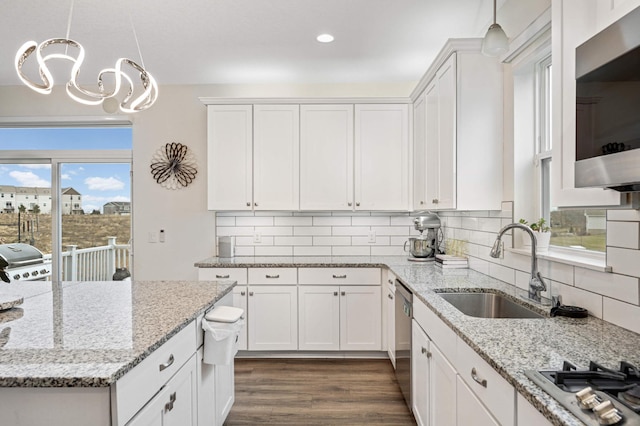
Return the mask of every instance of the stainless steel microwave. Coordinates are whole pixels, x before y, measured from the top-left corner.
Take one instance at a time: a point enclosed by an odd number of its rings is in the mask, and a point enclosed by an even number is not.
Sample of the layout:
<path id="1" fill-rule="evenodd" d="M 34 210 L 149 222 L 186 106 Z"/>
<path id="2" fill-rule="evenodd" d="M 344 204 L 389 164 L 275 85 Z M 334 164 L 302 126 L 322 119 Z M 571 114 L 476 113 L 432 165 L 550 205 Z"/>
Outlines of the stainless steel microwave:
<path id="1" fill-rule="evenodd" d="M 640 192 L 640 6 L 634 10 L 581 45 L 576 48 L 576 144 L 575 187 L 604 187 L 623 192 Z"/>

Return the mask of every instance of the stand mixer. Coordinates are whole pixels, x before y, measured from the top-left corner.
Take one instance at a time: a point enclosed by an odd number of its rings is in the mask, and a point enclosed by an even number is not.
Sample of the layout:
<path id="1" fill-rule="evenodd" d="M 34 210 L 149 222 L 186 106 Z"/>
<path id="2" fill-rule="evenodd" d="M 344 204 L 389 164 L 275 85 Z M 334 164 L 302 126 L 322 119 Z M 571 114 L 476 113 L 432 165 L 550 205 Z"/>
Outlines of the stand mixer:
<path id="1" fill-rule="evenodd" d="M 420 212 L 414 219 L 414 228 L 420 232 L 420 237 L 410 238 L 404 243 L 404 252 L 409 251 L 411 255 L 408 259 L 412 261 L 434 261 L 435 255 L 440 253 L 440 246 L 442 239 L 441 223 L 437 214 L 428 212 Z M 408 244 L 409 250 L 406 249 Z"/>

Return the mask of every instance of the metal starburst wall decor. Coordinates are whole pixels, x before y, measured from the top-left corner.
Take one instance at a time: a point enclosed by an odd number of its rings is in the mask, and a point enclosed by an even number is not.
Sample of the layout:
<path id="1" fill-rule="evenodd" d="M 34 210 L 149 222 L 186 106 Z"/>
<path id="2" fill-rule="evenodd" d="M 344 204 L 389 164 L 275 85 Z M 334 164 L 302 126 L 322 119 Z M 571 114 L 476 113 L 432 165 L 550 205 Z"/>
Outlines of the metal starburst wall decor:
<path id="1" fill-rule="evenodd" d="M 165 188 L 170 189 L 178 189 L 186 187 L 195 180 L 197 173 L 197 164 L 194 156 L 187 146 L 180 143 L 173 142 L 167 144 L 156 151 L 154 155 L 150 166 L 152 175 L 156 182 Z"/>

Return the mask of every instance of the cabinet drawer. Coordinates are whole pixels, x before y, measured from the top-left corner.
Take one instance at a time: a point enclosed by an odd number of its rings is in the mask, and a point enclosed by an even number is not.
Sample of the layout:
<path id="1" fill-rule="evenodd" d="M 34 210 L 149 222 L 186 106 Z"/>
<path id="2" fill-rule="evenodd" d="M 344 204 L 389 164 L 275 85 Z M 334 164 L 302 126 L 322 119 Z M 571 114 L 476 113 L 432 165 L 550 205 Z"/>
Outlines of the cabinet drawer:
<path id="1" fill-rule="evenodd" d="M 473 392 L 499 422 L 504 425 L 514 424 L 515 420 L 515 405 L 516 397 L 515 388 L 511 385 L 502 377 L 468 345 L 458 338 L 457 355 L 455 366 L 459 375 L 468 385 Z"/>
<path id="2" fill-rule="evenodd" d="M 259 285 L 263 284 L 272 285 L 297 285 L 297 268 L 248 268 L 248 281 L 250 285 Z"/>
<path id="3" fill-rule="evenodd" d="M 299 284 L 322 285 L 381 285 L 381 272 L 380 268 L 299 268 Z"/>
<path id="4" fill-rule="evenodd" d="M 192 322 L 153 352 L 145 359 L 115 383 L 115 409 L 117 413 L 117 424 L 124 424 L 145 404 L 155 395 L 158 391 L 180 368 L 196 352 L 196 320 Z"/>
<path id="5" fill-rule="evenodd" d="M 414 297 L 413 302 L 413 317 L 426 333 L 429 337 L 439 348 L 443 354 L 451 363 L 455 363 L 456 353 L 456 342 L 457 338 L 454 331 L 448 326 L 430 309 L 420 300 Z"/>
<path id="6" fill-rule="evenodd" d="M 201 281 L 230 280 L 237 281 L 237 284 L 247 284 L 247 268 L 199 268 L 198 275 L 198 279 Z"/>

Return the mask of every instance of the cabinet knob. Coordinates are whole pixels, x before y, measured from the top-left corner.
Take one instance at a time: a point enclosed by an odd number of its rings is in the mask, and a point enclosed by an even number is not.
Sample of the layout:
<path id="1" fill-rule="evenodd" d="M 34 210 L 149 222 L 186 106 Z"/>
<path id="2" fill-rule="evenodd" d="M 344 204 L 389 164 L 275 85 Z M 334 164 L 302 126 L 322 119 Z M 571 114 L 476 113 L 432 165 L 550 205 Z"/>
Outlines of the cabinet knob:
<path id="1" fill-rule="evenodd" d="M 439 200 L 437 199 L 433 199 L 432 202 L 434 204 L 438 204 L 439 202 Z"/>
<path id="2" fill-rule="evenodd" d="M 343 290 L 341 293 L 341 296 L 345 296 L 346 294 L 345 290 L 344 292 Z"/>
<path id="3" fill-rule="evenodd" d="M 485 379 L 480 379 L 477 374 L 475 367 L 473 369 L 472 367 L 471 373 L 472 379 L 477 383 L 486 388 L 487 386 L 487 380 Z"/>
<path id="4" fill-rule="evenodd" d="M 351 207 L 352 206 L 352 202 L 348 202 L 348 206 Z"/>
<path id="5" fill-rule="evenodd" d="M 254 294 L 254 292 L 249 292 L 249 296 L 253 296 Z"/>
<path id="6" fill-rule="evenodd" d="M 356 202 L 356 206 L 360 206 L 360 202 Z"/>
<path id="7" fill-rule="evenodd" d="M 333 294 L 335 295 L 333 296 L 338 296 L 338 292 L 336 291 L 335 290 Z"/>
<path id="8" fill-rule="evenodd" d="M 426 203 L 424 201 L 420 201 L 420 204 L 423 205 Z"/>
<path id="9" fill-rule="evenodd" d="M 242 291 L 240 292 L 241 296 L 245 296 L 246 294 L 246 292 L 244 291 Z"/>
<path id="10" fill-rule="evenodd" d="M 258 207 L 258 203 L 256 201 L 254 204 L 255 207 Z"/>
<path id="11" fill-rule="evenodd" d="M 393 297 L 389 292 L 388 297 L 389 299 L 393 300 Z"/>
<path id="12" fill-rule="evenodd" d="M 421 353 L 424 354 L 427 358 L 431 358 L 432 355 L 433 354 L 424 347 L 421 347 Z"/>
<path id="13" fill-rule="evenodd" d="M 251 205 L 250 201 L 249 203 L 248 201 L 246 204 L 247 207 L 250 207 Z"/>

